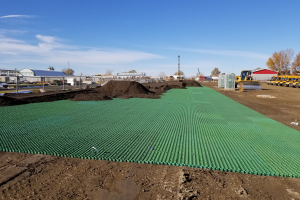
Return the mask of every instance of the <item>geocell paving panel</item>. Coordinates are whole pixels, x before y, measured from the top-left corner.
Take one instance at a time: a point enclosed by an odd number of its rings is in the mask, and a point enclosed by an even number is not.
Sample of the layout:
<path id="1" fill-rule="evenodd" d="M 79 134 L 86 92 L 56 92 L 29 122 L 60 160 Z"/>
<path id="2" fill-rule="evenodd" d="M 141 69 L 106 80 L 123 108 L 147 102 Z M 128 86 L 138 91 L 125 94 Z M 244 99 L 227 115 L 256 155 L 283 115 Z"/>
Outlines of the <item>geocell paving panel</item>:
<path id="1" fill-rule="evenodd" d="M 300 132 L 290 128 L 248 108 L 207 87 L 183 89 L 173 89 L 162 95 L 161 99 L 115 99 L 111 101 L 95 101 L 77 102 L 65 100 L 48 103 L 38 103 L 16 106 L 0 107 L 0 150 L 5 151 L 45 154 L 92 159 L 103 159 L 115 161 L 162 164 L 195 167 L 264 175 L 271 175 L 295 177 L 300 177 Z"/>

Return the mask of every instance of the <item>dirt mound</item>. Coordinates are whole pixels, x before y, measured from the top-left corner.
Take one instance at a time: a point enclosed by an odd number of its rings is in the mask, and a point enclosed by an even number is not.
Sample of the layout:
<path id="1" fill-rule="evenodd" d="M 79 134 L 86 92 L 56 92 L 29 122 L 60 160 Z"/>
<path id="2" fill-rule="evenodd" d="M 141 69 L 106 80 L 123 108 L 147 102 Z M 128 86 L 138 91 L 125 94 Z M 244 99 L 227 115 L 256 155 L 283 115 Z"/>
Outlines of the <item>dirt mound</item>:
<path id="1" fill-rule="evenodd" d="M 18 105 L 26 103 L 27 102 L 25 102 L 21 100 L 15 99 L 10 97 L 4 96 L 0 96 L 0 106 L 7 106 L 14 105 Z"/>
<path id="2" fill-rule="evenodd" d="M 127 95 L 132 95 L 134 96 L 144 94 L 144 95 L 147 94 L 154 93 L 149 91 L 149 90 L 139 83 L 131 81 L 110 81 L 102 87 L 96 89 L 98 92 L 106 95 L 112 97 L 117 97 Z"/>
<path id="3" fill-rule="evenodd" d="M 111 81 L 107 83 L 102 87 L 98 87 L 94 89 L 90 89 L 73 91 L 68 91 L 40 93 L 18 94 L 8 94 L 3 97 L 0 97 L 0 106 L 4 106 L 17 105 L 29 103 L 48 102 L 60 100 L 67 100 L 67 99 L 75 101 L 87 101 L 110 100 L 113 98 L 148 98 L 155 99 L 160 98 L 160 96 L 168 90 L 175 88 L 181 89 L 185 89 L 186 86 L 201 87 L 201 85 L 194 81 L 186 80 L 183 82 L 175 81 L 156 83 L 149 83 L 141 84 L 137 82 L 129 81 Z"/>
<path id="4" fill-rule="evenodd" d="M 65 91 L 57 92 L 37 93 L 17 94 L 11 94 L 7 93 L 3 96 L 0 96 L 0 106 L 10 106 L 31 103 L 48 102 L 60 100 L 65 100 L 74 98 L 77 95 L 84 94 L 88 94 L 92 91 L 95 91 L 93 90 L 81 90 L 77 91 Z"/>
<path id="5" fill-rule="evenodd" d="M 174 88 L 181 89 L 185 89 L 184 85 L 181 84 L 183 83 L 178 84 L 174 84 L 170 83 L 172 84 L 167 83 L 166 85 L 163 85 L 159 83 L 158 83 L 154 85 L 148 85 L 147 87 L 150 91 L 154 92 L 158 95 L 162 95 L 161 94 L 166 92 L 166 91 Z"/>
<path id="6" fill-rule="evenodd" d="M 147 83 L 143 84 L 147 89 L 151 91 L 156 93 L 157 95 L 161 95 L 161 94 L 166 92 L 168 90 L 176 88 L 177 89 L 184 89 L 187 87 L 202 87 L 198 82 L 190 80 L 186 80 L 182 82 L 176 81 L 172 81 L 157 83 Z"/>
<path id="7" fill-rule="evenodd" d="M 203 87 L 200 85 L 201 84 L 193 80 L 184 80 L 183 83 L 186 87 Z"/>
<path id="8" fill-rule="evenodd" d="M 158 94 L 148 90 L 148 89 L 139 83 L 138 82 L 128 81 L 110 81 L 107 83 L 102 87 L 97 87 L 95 90 L 88 93 L 83 94 L 79 94 L 69 100 L 78 101 L 87 101 L 110 100 L 113 98 L 121 98 L 125 99 L 130 98 L 155 98 L 153 99 L 159 98 Z"/>
<path id="9" fill-rule="evenodd" d="M 79 94 L 77 95 L 73 98 L 70 100 L 77 101 L 92 101 L 107 100 L 111 100 L 113 99 L 109 97 L 98 92 L 91 92 L 89 93 L 83 94 Z"/>

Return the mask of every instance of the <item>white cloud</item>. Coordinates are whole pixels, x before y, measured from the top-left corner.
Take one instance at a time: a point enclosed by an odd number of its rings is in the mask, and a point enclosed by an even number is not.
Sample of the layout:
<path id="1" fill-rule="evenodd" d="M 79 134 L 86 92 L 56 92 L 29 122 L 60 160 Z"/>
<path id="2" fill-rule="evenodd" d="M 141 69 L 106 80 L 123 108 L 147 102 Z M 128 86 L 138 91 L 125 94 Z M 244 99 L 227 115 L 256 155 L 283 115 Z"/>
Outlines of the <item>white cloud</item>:
<path id="1" fill-rule="evenodd" d="M 162 56 L 140 51 L 136 51 L 120 49 L 113 49 L 83 48 L 74 46 L 70 46 L 59 43 L 58 41 L 62 41 L 61 39 L 52 36 L 36 35 L 36 37 L 38 40 L 36 44 L 30 44 L 25 41 L 6 37 L 0 34 L 0 64 L 11 62 L 13 60 L 16 65 L 20 63 L 35 64 L 40 64 L 45 65 L 46 63 L 50 63 L 53 65 L 64 65 L 69 61 L 74 64 L 78 66 L 99 66 L 105 64 L 117 64 L 130 63 L 142 60 L 162 58 Z"/>
<path id="2" fill-rule="evenodd" d="M 66 48 L 71 49 L 75 47 L 65 46 L 67 45 L 63 45 L 57 41 L 61 40 L 60 39 L 56 37 L 50 36 L 36 35 L 36 38 L 42 42 L 38 44 L 41 49 L 41 50 L 46 51 L 44 50 L 48 51 L 55 48 Z"/>
<path id="3" fill-rule="evenodd" d="M 12 30 L 4 29 L 0 29 L 0 35 L 11 34 L 9 35 L 15 34 L 13 35 L 18 34 L 22 34 L 27 32 L 28 31 L 20 30 Z"/>
<path id="4" fill-rule="evenodd" d="M 10 38 L 7 38 L 0 34 L 0 42 L 2 43 L 6 42 L 17 43 L 23 43 L 23 41 L 18 40 Z"/>
<path id="5" fill-rule="evenodd" d="M 30 18 L 35 16 L 31 15 L 7 15 L 5 16 L 1 16 L 0 19 L 9 18 Z"/>
<path id="6" fill-rule="evenodd" d="M 177 48 L 173 48 L 176 50 L 186 51 L 200 53 L 211 54 L 220 55 L 231 56 L 244 57 L 248 57 L 260 59 L 267 60 L 269 56 L 262 54 L 252 52 L 240 51 L 221 50 L 213 50 L 197 49 L 193 49 Z"/>
<path id="7" fill-rule="evenodd" d="M 55 38 L 55 37 L 50 36 L 36 35 L 36 38 L 43 42 L 50 43 L 54 43 L 56 39 Z"/>

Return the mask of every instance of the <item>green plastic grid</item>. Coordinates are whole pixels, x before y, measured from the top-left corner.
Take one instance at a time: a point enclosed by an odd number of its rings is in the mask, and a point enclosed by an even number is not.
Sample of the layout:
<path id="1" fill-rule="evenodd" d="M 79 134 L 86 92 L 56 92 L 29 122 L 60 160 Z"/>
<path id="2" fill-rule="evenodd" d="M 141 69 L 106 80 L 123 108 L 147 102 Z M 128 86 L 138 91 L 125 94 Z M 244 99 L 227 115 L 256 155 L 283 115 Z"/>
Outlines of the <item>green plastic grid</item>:
<path id="1" fill-rule="evenodd" d="M 67 100 L 43 103 L 38 103 L 5 107 L 0 107 L 0 150 L 11 152 L 34 153 L 89 159 L 94 159 L 129 162 L 161 164 L 194 167 L 261 175 L 274 175 L 286 177 L 300 177 L 300 136 L 299 132 L 254 111 L 207 87 L 197 88 L 190 87 L 186 89 L 173 89 L 162 95 L 161 99 L 116 99 L 109 101 L 76 102 Z"/>

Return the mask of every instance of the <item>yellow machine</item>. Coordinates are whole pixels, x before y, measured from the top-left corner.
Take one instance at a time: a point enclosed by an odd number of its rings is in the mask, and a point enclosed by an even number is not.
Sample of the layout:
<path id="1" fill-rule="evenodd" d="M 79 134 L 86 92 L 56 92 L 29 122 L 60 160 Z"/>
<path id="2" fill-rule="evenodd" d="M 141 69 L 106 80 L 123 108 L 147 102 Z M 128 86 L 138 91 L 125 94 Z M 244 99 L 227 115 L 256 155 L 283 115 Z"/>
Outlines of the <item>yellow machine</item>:
<path id="1" fill-rule="evenodd" d="M 243 87 L 246 91 L 247 89 L 254 90 L 262 90 L 260 81 L 257 81 L 253 80 L 252 71 L 250 70 L 242 70 L 240 76 L 236 76 L 235 79 L 235 86 L 236 88 L 240 86 L 241 82 L 243 85 Z"/>

